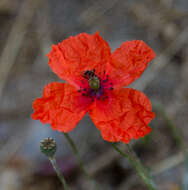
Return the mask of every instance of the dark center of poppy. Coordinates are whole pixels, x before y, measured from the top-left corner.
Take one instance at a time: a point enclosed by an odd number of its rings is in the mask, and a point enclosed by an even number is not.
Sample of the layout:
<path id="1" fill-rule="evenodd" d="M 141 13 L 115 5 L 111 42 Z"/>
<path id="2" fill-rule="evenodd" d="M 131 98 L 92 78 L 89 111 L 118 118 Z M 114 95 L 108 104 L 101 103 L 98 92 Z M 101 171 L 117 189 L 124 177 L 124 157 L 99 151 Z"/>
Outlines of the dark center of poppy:
<path id="1" fill-rule="evenodd" d="M 90 97 L 93 102 L 95 98 L 98 100 L 102 99 L 103 100 L 107 99 L 108 97 L 108 92 L 109 90 L 113 90 L 112 83 L 110 79 L 108 74 L 106 74 L 106 72 L 96 74 L 95 71 L 95 69 L 91 70 L 86 70 L 82 76 L 87 80 L 82 80 L 82 86 L 79 91 L 80 92 L 81 92 L 83 96 L 88 97 Z"/>

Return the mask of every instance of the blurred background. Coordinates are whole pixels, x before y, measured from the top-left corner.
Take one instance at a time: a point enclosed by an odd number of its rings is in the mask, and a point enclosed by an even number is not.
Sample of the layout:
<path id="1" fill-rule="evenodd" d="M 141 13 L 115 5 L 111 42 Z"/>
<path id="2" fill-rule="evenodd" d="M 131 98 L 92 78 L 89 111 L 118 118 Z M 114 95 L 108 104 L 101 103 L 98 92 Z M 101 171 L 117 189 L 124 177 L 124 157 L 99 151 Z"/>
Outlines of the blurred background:
<path id="1" fill-rule="evenodd" d="M 160 190 L 188 190 L 188 166 L 186 148 L 188 144 L 188 50 L 188 0 L 182 0 L 94 0 L 13 0 L 0 0 L 0 133 L 0 190 L 56 190 L 63 189 L 47 158 L 41 154 L 39 148 L 40 140 L 49 136 L 55 138 L 58 148 L 56 157 L 59 165 L 71 188 L 77 190 L 92 190 L 91 185 L 81 173 L 70 147 L 63 135 L 51 129 L 49 125 L 43 125 L 38 121 L 33 121 L 30 117 L 32 110 L 32 103 L 35 98 L 41 96 L 44 85 L 53 81 L 60 81 L 56 75 L 50 70 L 46 55 L 50 50 L 52 44 L 57 43 L 72 35 L 76 35 L 81 32 L 94 33 L 98 30 L 114 51 L 122 42 L 136 39 L 145 41 L 157 54 L 156 58 L 149 66 L 144 75 L 131 85 L 131 87 L 144 91 L 153 102 L 153 109 L 156 113 L 156 118 L 151 122 L 152 132 L 148 137 L 132 142 L 134 149 L 140 158 L 151 171 Z M 116 152 L 109 143 L 103 141 L 98 130 L 92 123 L 89 117 L 85 117 L 70 135 L 75 141 L 79 149 L 82 158 L 88 171 L 101 185 L 102 189 L 109 190 L 144 190 L 147 188 L 142 183 L 129 163 Z M 122 151 L 126 146 L 121 145 Z"/>

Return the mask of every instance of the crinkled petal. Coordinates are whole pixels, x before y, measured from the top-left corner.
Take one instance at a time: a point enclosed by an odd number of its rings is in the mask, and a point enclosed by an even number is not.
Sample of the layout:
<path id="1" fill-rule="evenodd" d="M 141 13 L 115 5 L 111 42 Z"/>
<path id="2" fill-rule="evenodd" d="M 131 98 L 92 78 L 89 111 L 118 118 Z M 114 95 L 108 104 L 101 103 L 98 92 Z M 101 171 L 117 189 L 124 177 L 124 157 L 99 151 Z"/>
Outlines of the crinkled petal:
<path id="1" fill-rule="evenodd" d="M 121 141 L 128 144 L 131 139 L 137 139 L 144 136 L 149 133 L 150 133 L 151 129 L 148 125 L 150 121 L 154 118 L 155 114 L 150 110 L 152 109 L 150 101 L 143 93 L 137 90 L 132 89 L 128 88 L 123 88 L 119 90 L 113 90 L 112 94 L 108 100 L 102 101 L 97 101 L 93 104 L 89 113 L 93 121 L 96 126 L 101 132 L 103 139 L 112 142 L 116 142 Z"/>
<path id="2" fill-rule="evenodd" d="M 114 82 L 113 83 L 116 88 L 129 85 L 132 82 L 138 78 L 143 73 L 146 68 L 148 63 L 155 57 L 155 53 L 154 52 L 147 44 L 140 40 L 132 40 L 134 41 L 129 41 L 125 42 L 117 49 L 113 52 L 112 56 L 111 65 L 113 69 L 112 68 L 111 78 L 112 76 Z"/>
<path id="3" fill-rule="evenodd" d="M 40 120 L 43 123 L 47 123 L 51 124 L 52 129 L 57 130 L 61 132 L 67 132 L 71 131 L 82 118 L 88 110 L 90 103 L 85 99 L 77 92 L 76 88 L 68 84 L 64 83 L 53 82 L 47 85 L 46 85 L 43 91 L 43 96 L 42 98 L 38 98 L 33 102 L 33 106 L 34 112 L 31 117 L 36 120 Z"/>
<path id="4" fill-rule="evenodd" d="M 82 76 L 86 70 L 90 70 L 94 69 L 98 72 L 103 71 L 107 66 L 108 61 L 109 63 L 111 53 L 110 48 L 107 42 L 97 33 L 91 35 L 86 33 L 82 33 L 80 34 L 69 38 L 56 45 L 52 45 L 52 51 L 48 54 L 49 60 L 49 64 L 51 68 L 60 78 L 65 80 L 77 87 L 81 84 L 80 83 Z"/>

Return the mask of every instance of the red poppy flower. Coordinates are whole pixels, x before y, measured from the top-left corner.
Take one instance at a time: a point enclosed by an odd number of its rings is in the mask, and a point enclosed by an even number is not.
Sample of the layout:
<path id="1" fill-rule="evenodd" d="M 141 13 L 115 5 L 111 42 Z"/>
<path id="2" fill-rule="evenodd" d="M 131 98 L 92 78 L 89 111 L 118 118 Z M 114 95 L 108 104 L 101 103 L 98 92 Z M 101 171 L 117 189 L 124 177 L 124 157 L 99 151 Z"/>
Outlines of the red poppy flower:
<path id="1" fill-rule="evenodd" d="M 33 104 L 34 113 L 32 115 L 33 119 L 39 120 L 43 123 L 49 123 L 53 129 L 64 133 L 71 131 L 88 111 L 92 120 L 101 133 L 104 140 L 115 142 L 121 141 L 128 143 L 132 138 L 137 139 L 150 133 L 151 129 L 148 125 L 150 121 L 154 118 L 154 114 L 151 110 L 151 104 L 147 96 L 137 90 L 123 87 L 128 85 L 139 77 L 143 73 L 148 63 L 156 56 L 151 48 L 142 41 L 136 40 L 125 42 L 117 49 L 112 53 L 108 44 L 98 33 L 91 35 L 82 33 L 76 36 L 68 38 L 57 45 L 53 45 L 50 53 L 48 54 L 50 67 L 60 78 L 67 81 L 68 83 L 53 82 L 45 86 L 42 98 L 37 98 Z"/>

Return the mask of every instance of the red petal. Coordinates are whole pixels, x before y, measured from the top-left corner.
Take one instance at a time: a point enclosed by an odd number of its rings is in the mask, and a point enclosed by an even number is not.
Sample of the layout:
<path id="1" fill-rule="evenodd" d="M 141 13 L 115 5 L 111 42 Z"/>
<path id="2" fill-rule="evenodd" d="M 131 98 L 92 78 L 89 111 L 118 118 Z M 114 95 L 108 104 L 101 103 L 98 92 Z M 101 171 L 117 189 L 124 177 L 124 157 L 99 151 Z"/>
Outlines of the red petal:
<path id="1" fill-rule="evenodd" d="M 63 41 L 57 45 L 53 45 L 52 47 L 52 51 L 48 54 L 49 60 L 49 64 L 51 68 L 61 79 L 65 79 L 66 80 L 71 84 L 78 86 L 79 81 L 80 83 L 80 78 L 86 70 L 89 70 L 96 69 L 98 72 L 103 71 L 109 61 L 110 57 L 110 48 L 106 41 L 101 37 L 98 33 L 91 35 L 84 33 L 82 33 L 74 37 L 71 37 Z"/>
<path id="2" fill-rule="evenodd" d="M 128 85 L 139 77 L 143 73 L 147 66 L 147 63 L 151 61 L 155 56 L 154 52 L 147 44 L 140 40 L 135 40 L 133 41 L 128 41 L 123 43 L 120 47 L 121 48 L 116 49 L 112 55 L 112 60 L 111 64 L 114 69 L 111 74 L 114 81 L 114 87 L 119 87 L 126 86 Z"/>
<path id="3" fill-rule="evenodd" d="M 61 132 L 67 132 L 71 131 L 82 118 L 88 110 L 90 103 L 85 99 L 77 92 L 76 88 L 71 86 L 71 85 L 63 83 L 54 82 L 45 86 L 43 93 L 43 97 L 42 98 L 38 98 L 33 102 L 33 106 L 34 112 L 31 117 L 36 120 L 40 120 L 43 123 L 47 123 L 51 124 L 52 129 L 57 130 Z"/>
<path id="4" fill-rule="evenodd" d="M 106 102 L 102 102 L 98 101 L 93 105 L 91 110 L 89 113 L 93 121 L 97 127 L 101 132 L 103 139 L 112 142 L 124 141 L 122 142 L 128 143 L 132 138 L 137 139 L 144 136 L 149 133 L 150 133 L 151 129 L 148 125 L 150 121 L 154 118 L 154 114 L 151 110 L 151 104 L 149 100 L 143 93 L 133 89 L 124 88 L 119 90 L 114 90 L 112 95 Z"/>

